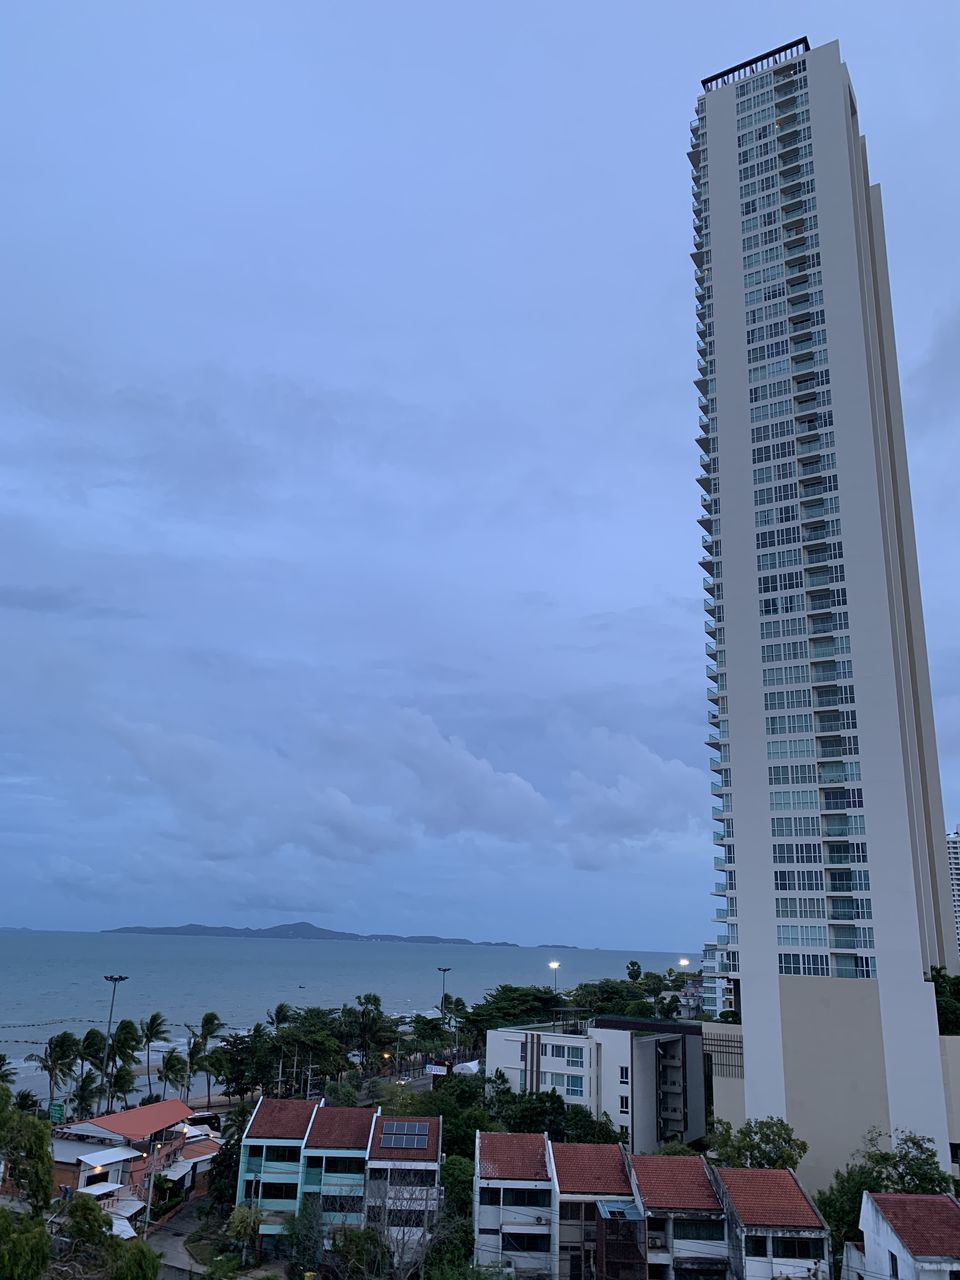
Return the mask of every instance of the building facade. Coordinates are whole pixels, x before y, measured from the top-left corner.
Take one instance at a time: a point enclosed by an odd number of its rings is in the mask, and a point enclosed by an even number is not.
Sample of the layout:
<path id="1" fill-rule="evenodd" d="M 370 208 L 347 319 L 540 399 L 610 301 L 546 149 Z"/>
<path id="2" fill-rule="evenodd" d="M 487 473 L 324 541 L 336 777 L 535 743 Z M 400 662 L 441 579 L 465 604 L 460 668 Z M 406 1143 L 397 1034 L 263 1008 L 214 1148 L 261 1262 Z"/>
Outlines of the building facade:
<path id="1" fill-rule="evenodd" d="M 853 90 L 836 42 L 812 50 L 804 39 L 706 79 L 691 126 L 694 196 L 703 548 L 715 829 L 722 943 L 719 966 L 731 984 L 744 1029 L 746 1114 L 784 1116 L 812 1148 L 802 1171 L 810 1185 L 822 1186 L 858 1145 L 870 1124 L 931 1135 L 947 1160 L 946 1121 L 930 966 L 958 967 L 957 942 L 942 833 L 943 821 L 879 190 L 871 185 Z"/>
<path id="2" fill-rule="evenodd" d="M 280 1236 L 289 1222 L 305 1208 L 312 1211 L 319 1251 L 339 1227 L 374 1227 L 389 1244 L 396 1260 L 409 1262 L 426 1246 L 440 1206 L 441 1117 L 382 1117 L 377 1109 L 330 1107 L 309 1100 L 260 1098 L 242 1138 L 236 1202 L 255 1204 L 262 1213 L 260 1236 Z"/>
<path id="3" fill-rule="evenodd" d="M 960 1206 L 954 1196 L 880 1193 L 863 1192 L 859 1223 L 863 1238 L 862 1246 L 845 1248 L 843 1280 L 874 1280 L 886 1277 L 890 1280 L 950 1280 L 960 1269 Z"/>
<path id="4" fill-rule="evenodd" d="M 633 1155 L 617 1145 L 552 1143 L 545 1134 L 477 1134 L 474 1180 L 474 1263 L 534 1280 L 660 1280 L 767 1280 L 771 1275 L 806 1280 L 813 1273 L 829 1279 L 829 1230 L 791 1172 L 783 1170 L 716 1170 L 700 1157 Z"/>
<path id="5" fill-rule="evenodd" d="M 688 1142 L 704 1137 L 707 1129 L 706 1073 L 701 1022 L 671 1022 L 610 1016 L 490 1030 L 486 1038 L 486 1071 L 489 1078 L 500 1070 L 514 1091 L 544 1092 L 555 1089 L 567 1104 L 585 1105 L 598 1120 L 605 1115 L 619 1130 L 622 1141 L 634 1152 L 653 1152 L 661 1143 L 674 1140 Z"/>
<path id="6" fill-rule="evenodd" d="M 703 1010 L 717 1020 L 721 1012 L 735 1009 L 732 988 L 719 969 L 722 962 L 720 956 L 721 949 L 725 949 L 728 944 L 728 938 L 721 934 L 717 941 L 704 944 L 701 962 L 703 977 Z"/>
<path id="7" fill-rule="evenodd" d="M 948 833 L 946 838 L 949 876 L 955 928 L 960 941 L 960 823 L 952 833 Z"/>

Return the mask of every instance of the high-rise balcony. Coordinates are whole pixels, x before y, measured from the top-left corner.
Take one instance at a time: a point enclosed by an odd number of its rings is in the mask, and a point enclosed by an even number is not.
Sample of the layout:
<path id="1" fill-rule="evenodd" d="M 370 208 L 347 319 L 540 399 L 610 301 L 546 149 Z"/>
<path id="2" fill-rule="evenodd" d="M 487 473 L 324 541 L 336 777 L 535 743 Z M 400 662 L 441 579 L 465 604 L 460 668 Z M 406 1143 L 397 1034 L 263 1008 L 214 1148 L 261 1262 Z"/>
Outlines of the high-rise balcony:
<path id="1" fill-rule="evenodd" d="M 713 637 L 716 637 L 716 622 L 711 618 L 704 619 L 704 628 L 707 634 Z"/>
<path id="2" fill-rule="evenodd" d="M 719 706 L 720 694 L 718 688 L 710 684 L 707 689 L 707 694 L 706 694 L 708 701 L 718 707 Z"/>
<path id="3" fill-rule="evenodd" d="M 709 758 L 708 766 L 712 771 L 716 772 L 721 770 L 725 767 L 725 763 L 720 756 L 713 756 Z"/>
<path id="4" fill-rule="evenodd" d="M 717 907 L 713 918 L 714 922 L 723 923 L 727 921 L 729 914 L 728 908 Z M 723 970 L 721 964 L 721 972 Z"/>
<path id="5" fill-rule="evenodd" d="M 714 869 L 725 873 L 727 866 L 730 865 L 724 855 L 716 855 L 714 858 Z M 718 786 L 720 784 L 711 784 L 714 786 Z"/>
<path id="6" fill-rule="evenodd" d="M 818 431 L 814 438 L 804 440 L 797 444 L 796 451 L 798 457 L 802 458 L 820 454 L 823 450 L 823 446 L 821 437 Z"/>
<path id="7" fill-rule="evenodd" d="M 708 680 L 716 682 L 719 677 L 719 673 L 716 667 L 708 664 L 705 669 Z"/>
<path id="8" fill-rule="evenodd" d="M 708 511 L 702 511 L 696 518 L 697 522 L 704 528 L 711 531 L 713 524 L 713 515 Z"/>
<path id="9" fill-rule="evenodd" d="M 702 585 L 705 592 L 711 595 L 716 595 L 717 585 L 714 579 L 710 577 L 704 576 L 702 580 Z"/>
<path id="10" fill-rule="evenodd" d="M 808 594 L 807 601 L 806 610 L 808 614 L 816 614 L 826 612 L 831 610 L 833 606 L 832 595 L 830 591 L 824 592 L 813 592 Z"/>
<path id="11" fill-rule="evenodd" d="M 831 585 L 831 571 L 829 567 L 820 567 L 812 569 L 806 569 L 805 590 L 817 589 Z"/>
<path id="12" fill-rule="evenodd" d="M 781 207 L 782 216 L 788 216 L 802 211 L 804 202 L 802 195 L 793 195 L 784 198 Z M 786 177 L 794 168 L 799 175 L 800 165 L 796 164 L 795 166 L 782 166 L 781 171 L 782 177 Z M 795 189 L 802 192 L 802 184 L 798 183 Z M 793 190 L 791 185 L 786 189 Z"/>
<path id="13" fill-rule="evenodd" d="M 727 839 L 721 830 L 713 830 L 712 835 L 713 843 L 719 845 L 724 845 Z"/>

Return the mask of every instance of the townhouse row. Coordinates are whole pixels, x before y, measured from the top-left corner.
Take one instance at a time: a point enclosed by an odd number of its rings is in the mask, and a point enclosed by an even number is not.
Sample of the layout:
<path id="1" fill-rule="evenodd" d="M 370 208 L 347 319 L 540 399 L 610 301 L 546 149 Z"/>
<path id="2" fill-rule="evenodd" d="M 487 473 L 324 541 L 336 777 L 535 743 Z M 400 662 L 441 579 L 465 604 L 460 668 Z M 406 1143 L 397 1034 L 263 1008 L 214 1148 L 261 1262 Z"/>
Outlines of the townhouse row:
<path id="1" fill-rule="evenodd" d="M 526 1280 L 726 1280 L 766 1280 L 770 1277 L 830 1277 L 829 1228 L 791 1171 L 783 1170 L 714 1168 L 701 1158 L 631 1154 L 622 1146 L 552 1143 L 545 1134 L 484 1134 L 477 1134 L 474 1191 L 475 1264 L 511 1272 Z"/>
<path id="2" fill-rule="evenodd" d="M 236 1202 L 256 1205 L 261 1213 L 260 1242 L 279 1235 L 294 1216 L 305 1209 L 323 1239 L 329 1239 L 337 1228 L 366 1226 L 380 1229 L 398 1261 L 416 1256 L 426 1247 L 441 1204 L 440 1176 L 442 1125 L 441 1117 L 383 1117 L 378 1109 L 327 1107 L 323 1101 L 261 1098 L 242 1137 Z"/>

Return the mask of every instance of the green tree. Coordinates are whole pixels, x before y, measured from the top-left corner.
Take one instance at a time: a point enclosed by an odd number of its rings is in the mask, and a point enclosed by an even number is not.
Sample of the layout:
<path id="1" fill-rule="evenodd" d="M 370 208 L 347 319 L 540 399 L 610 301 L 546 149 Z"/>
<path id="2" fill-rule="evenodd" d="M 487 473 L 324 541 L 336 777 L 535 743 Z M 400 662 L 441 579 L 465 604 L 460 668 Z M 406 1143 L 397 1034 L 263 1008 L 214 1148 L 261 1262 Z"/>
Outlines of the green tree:
<path id="1" fill-rule="evenodd" d="M 93 1195 L 81 1194 L 74 1195 L 68 1203 L 64 1217 L 64 1234 L 76 1245 L 99 1250 L 105 1249 L 107 1242 L 110 1238 L 112 1224 L 110 1216 L 101 1207 Z"/>
<path id="2" fill-rule="evenodd" d="M 843 1170 L 837 1170 L 830 1185 L 814 1197 L 817 1205 L 831 1229 L 834 1253 L 839 1257 L 846 1241 L 860 1241 L 859 1220 L 863 1191 L 923 1194 L 940 1194 L 954 1191 L 953 1179 L 940 1165 L 933 1139 L 900 1129 L 893 1135 L 872 1127 L 865 1135 L 862 1147 Z"/>
<path id="3" fill-rule="evenodd" d="M 674 1140 L 663 1144 L 657 1150 L 656 1154 L 666 1156 L 695 1156 L 699 1154 L 695 1148 L 678 1140 Z"/>
<path id="4" fill-rule="evenodd" d="M 110 1275 L 110 1280 L 158 1280 L 161 1257 L 142 1240 L 131 1240 L 120 1244 Z"/>
<path id="5" fill-rule="evenodd" d="M 106 1038 L 103 1032 L 96 1028 L 90 1027 L 84 1034 L 81 1040 L 77 1060 L 77 1074 L 82 1076 L 88 1064 L 96 1070 L 98 1074 L 103 1070 L 106 1047 Z"/>
<path id="6" fill-rule="evenodd" d="M 789 1124 L 782 1118 L 771 1116 L 764 1119 L 750 1119 L 735 1132 L 728 1121 L 716 1120 L 709 1141 L 709 1151 L 718 1164 L 736 1167 L 795 1169 L 808 1150 L 808 1144 L 797 1137 Z"/>
<path id="7" fill-rule="evenodd" d="M 563 1141 L 574 1143 L 599 1143 L 603 1144 L 618 1143 L 622 1140 L 618 1130 L 605 1112 L 598 1120 L 587 1107 L 577 1104 L 567 1105 L 563 1123 Z"/>
<path id="8" fill-rule="evenodd" d="M 36 1094 L 32 1091 L 28 1089 L 21 1089 L 14 1094 L 12 1106 L 19 1111 L 35 1114 L 39 1107 L 39 1100 Z"/>
<path id="9" fill-rule="evenodd" d="M 182 1086 L 186 1078 L 188 1067 L 187 1062 L 183 1055 L 176 1047 L 172 1047 L 163 1054 L 157 1074 L 158 1081 L 163 1085 L 162 1097 L 165 1099 L 168 1085 L 178 1089 Z"/>
<path id="10" fill-rule="evenodd" d="M 272 1010 L 268 1010 L 266 1015 L 267 1025 L 276 1030 L 289 1023 L 294 1017 L 294 1009 L 292 1005 L 286 1002 L 280 1002 Z"/>
<path id="11" fill-rule="evenodd" d="M 6 1280 L 41 1280 L 45 1276 L 50 1254 L 50 1239 L 44 1223 L 39 1219 L 12 1212 L 0 1206 L 0 1275 Z"/>
<path id="12" fill-rule="evenodd" d="M 256 1205 L 241 1204 L 234 1209 L 225 1226 L 226 1234 L 241 1247 L 241 1264 L 245 1266 L 250 1248 L 256 1245 L 263 1216 Z"/>
<path id="13" fill-rule="evenodd" d="M 124 1110 L 129 1106 L 128 1095 L 136 1089 L 136 1078 L 131 1066 L 121 1063 L 114 1072 L 112 1080 L 113 1097 L 122 1099 Z"/>
<path id="14" fill-rule="evenodd" d="M 0 1156 L 6 1161 L 6 1177 L 25 1197 L 33 1214 L 39 1217 L 49 1204 L 52 1186 L 52 1159 L 50 1151 L 50 1127 L 48 1123 L 15 1108 L 8 1086 L 0 1086 Z"/>
<path id="15" fill-rule="evenodd" d="M 4 1053 L 0 1053 L 0 1085 L 11 1086 L 15 1084 L 16 1080 L 16 1071 L 9 1062 L 8 1056 Z"/>
<path id="16" fill-rule="evenodd" d="M 935 995 L 940 1035 L 948 1036 L 960 1035 L 960 975 L 951 976 L 944 967 L 932 967 L 930 973 Z"/>
<path id="17" fill-rule="evenodd" d="M 100 1091 L 99 1075 L 94 1069 L 88 1068 L 76 1077 L 72 1093 L 72 1114 L 75 1119 L 86 1119 L 93 1116 Z"/>
<path id="18" fill-rule="evenodd" d="M 169 1043 L 169 1025 L 164 1015 L 160 1011 L 156 1011 L 147 1018 L 140 1021 L 140 1035 L 145 1050 L 148 1091 L 152 1094 L 153 1088 L 151 1070 L 151 1048 L 154 1043 Z"/>
<path id="19" fill-rule="evenodd" d="M 47 1077 L 49 1085 L 49 1103 L 52 1104 L 60 1087 L 67 1082 L 78 1059 L 80 1044 L 76 1036 L 69 1032 L 61 1032 L 48 1039 L 45 1049 L 42 1053 L 30 1053 L 25 1056 L 25 1061 L 34 1063 Z"/>
<path id="20" fill-rule="evenodd" d="M 466 1218 L 472 1214 L 474 1162 L 461 1156 L 448 1156 L 441 1168 L 440 1180 L 444 1191 L 444 1208 Z"/>

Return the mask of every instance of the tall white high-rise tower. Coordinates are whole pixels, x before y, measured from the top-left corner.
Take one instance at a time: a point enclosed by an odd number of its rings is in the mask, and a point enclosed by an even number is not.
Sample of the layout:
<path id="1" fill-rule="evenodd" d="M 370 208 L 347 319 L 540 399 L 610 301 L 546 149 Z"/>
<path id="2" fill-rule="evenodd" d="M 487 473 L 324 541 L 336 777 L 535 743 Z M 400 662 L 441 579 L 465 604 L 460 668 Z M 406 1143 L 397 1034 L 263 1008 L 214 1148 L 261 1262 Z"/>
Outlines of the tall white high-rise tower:
<path id="1" fill-rule="evenodd" d="M 870 184 L 855 97 L 836 42 L 812 50 L 804 39 L 706 79 L 692 126 L 699 366 L 702 514 L 714 779 L 718 883 L 725 937 L 721 966 L 734 984 L 742 1017 L 747 1116 L 783 1115 L 811 1145 L 803 1176 L 820 1186 L 848 1159 L 869 1126 L 902 1127 L 932 1136 L 948 1162 L 945 1104 L 930 965 L 958 967 L 906 456 L 879 190 Z"/>

